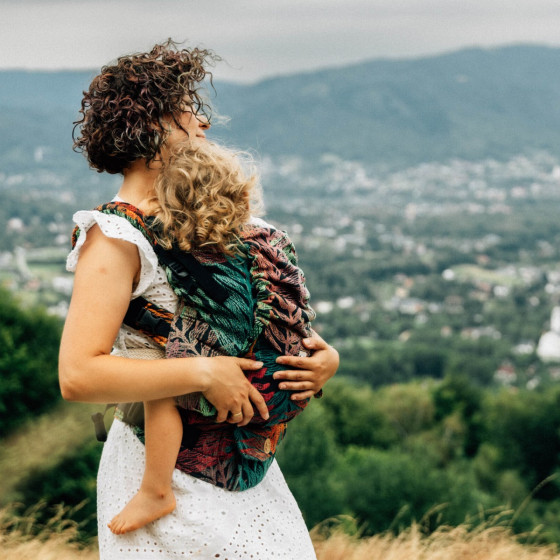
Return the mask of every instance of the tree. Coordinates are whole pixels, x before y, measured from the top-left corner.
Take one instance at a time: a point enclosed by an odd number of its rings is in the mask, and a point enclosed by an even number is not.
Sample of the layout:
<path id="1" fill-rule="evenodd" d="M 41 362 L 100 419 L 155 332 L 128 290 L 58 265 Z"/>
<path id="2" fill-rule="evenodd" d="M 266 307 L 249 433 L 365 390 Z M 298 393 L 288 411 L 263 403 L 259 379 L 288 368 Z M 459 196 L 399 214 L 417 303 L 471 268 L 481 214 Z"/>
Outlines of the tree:
<path id="1" fill-rule="evenodd" d="M 26 309 L 21 308 L 7 291 L 0 290 L 0 297 L 2 301 L 0 308 L 0 433 L 5 434 L 17 427 L 28 418 L 37 415 L 53 406 L 61 399 L 57 374 L 57 361 L 61 327 L 59 320 L 49 316 L 40 308 Z"/>
<path id="2" fill-rule="evenodd" d="M 310 527 L 329 517 L 343 513 L 344 507 L 340 491 L 344 475 L 337 467 L 339 451 L 336 444 L 334 431 L 321 402 L 317 401 L 310 403 L 304 413 L 289 423 L 285 440 L 281 444 L 277 457 L 288 484 L 296 499 L 308 526 Z"/>

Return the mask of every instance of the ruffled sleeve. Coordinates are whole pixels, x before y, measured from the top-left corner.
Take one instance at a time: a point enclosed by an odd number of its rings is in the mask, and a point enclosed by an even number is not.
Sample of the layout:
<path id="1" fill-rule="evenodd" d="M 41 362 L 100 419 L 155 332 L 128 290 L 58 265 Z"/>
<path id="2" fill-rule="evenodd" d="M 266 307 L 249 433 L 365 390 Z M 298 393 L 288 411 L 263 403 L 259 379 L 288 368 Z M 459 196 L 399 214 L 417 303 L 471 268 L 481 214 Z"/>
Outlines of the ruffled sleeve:
<path id="1" fill-rule="evenodd" d="M 138 249 L 141 265 L 140 278 L 137 286 L 131 295 L 132 299 L 144 293 L 154 281 L 158 265 L 157 257 L 150 243 L 139 230 L 134 227 L 129 221 L 122 217 L 117 215 L 104 214 L 95 210 L 89 211 L 77 211 L 72 218 L 80 230 L 75 246 L 67 258 L 66 269 L 70 272 L 75 272 L 82 247 L 86 240 L 88 231 L 92 226 L 97 224 L 104 235 L 111 238 L 124 240 L 134 244 Z"/>

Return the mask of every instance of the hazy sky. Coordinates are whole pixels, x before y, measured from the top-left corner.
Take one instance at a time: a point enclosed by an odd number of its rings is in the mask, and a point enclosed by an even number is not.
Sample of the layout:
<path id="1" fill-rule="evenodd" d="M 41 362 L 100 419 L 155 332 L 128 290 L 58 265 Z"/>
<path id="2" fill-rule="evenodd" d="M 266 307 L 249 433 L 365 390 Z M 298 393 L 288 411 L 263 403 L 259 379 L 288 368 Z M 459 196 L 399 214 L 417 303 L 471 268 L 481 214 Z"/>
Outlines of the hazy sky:
<path id="1" fill-rule="evenodd" d="M 383 57 L 416 56 L 447 51 L 474 45 L 490 46 L 517 43 L 538 43 L 560 46 L 560 0 L 198 0 L 0 0 L 0 68 L 97 68 L 124 53 L 147 50 L 155 43 L 168 37 L 211 48 L 227 60 L 216 69 L 217 78 L 250 82 L 262 77 Z"/>

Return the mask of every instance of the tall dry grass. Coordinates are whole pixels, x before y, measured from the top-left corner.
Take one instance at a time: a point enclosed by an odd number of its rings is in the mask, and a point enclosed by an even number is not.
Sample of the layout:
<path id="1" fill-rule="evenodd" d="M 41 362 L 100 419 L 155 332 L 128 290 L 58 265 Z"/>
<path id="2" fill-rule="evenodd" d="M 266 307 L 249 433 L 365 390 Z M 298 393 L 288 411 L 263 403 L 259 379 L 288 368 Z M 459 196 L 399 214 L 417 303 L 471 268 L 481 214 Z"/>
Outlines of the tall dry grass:
<path id="1" fill-rule="evenodd" d="M 311 532 L 318 560 L 560 560 L 560 556 L 554 546 L 534 545 L 521 545 L 506 526 L 484 526 L 471 530 L 465 525 L 454 528 L 440 528 L 428 536 L 424 535 L 419 525 L 415 525 L 396 536 L 389 533 L 368 538 L 353 537 L 336 530 L 327 535 L 319 527 Z M 72 542 L 76 536 L 76 526 L 65 518 L 65 513 L 62 509 L 45 525 L 37 527 L 33 512 L 22 518 L 14 518 L 6 511 L 0 512 L 0 558 L 7 560 L 97 560 L 99 555 L 93 542 L 86 549 Z"/>
<path id="2" fill-rule="evenodd" d="M 503 527 L 486 528 L 478 531 L 470 531 L 464 526 L 453 528 L 441 528 L 428 536 L 423 535 L 419 527 L 415 525 L 398 535 L 386 534 L 360 539 L 340 533 L 335 533 L 325 540 L 313 539 L 318 560 L 559 560 L 560 556 L 554 546 L 534 546 L 522 545 L 514 538 L 509 530 Z"/>
<path id="3" fill-rule="evenodd" d="M 23 476 L 35 469 L 46 469 L 56 466 L 63 457 L 78 447 L 85 441 L 93 437 L 93 425 L 90 418 L 90 413 L 104 409 L 102 405 L 96 404 L 71 403 L 63 401 L 50 411 L 29 421 L 17 431 L 2 440 L 0 448 L 0 472 L 1 476 L 0 493 L 0 506 L 5 506 L 12 501 L 20 499 L 14 491 Z"/>
<path id="4" fill-rule="evenodd" d="M 47 523 L 42 524 L 37 521 L 39 511 L 43 508 L 45 504 L 40 504 L 30 509 L 22 516 L 14 516 L 8 509 L 0 510 L 0 560 L 98 560 L 98 554 L 94 543 L 78 544 L 78 525 L 68 518 L 69 510 L 61 506 L 54 510 L 52 515 Z"/>

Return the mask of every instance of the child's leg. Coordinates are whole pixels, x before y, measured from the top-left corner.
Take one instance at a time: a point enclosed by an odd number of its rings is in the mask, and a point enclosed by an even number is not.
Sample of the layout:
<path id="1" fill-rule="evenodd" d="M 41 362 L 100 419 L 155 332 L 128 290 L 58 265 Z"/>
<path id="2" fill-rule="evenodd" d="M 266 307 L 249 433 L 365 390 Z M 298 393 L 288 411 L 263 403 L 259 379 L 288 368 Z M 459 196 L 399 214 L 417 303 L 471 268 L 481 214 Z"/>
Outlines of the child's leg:
<path id="1" fill-rule="evenodd" d="M 120 534 L 135 530 L 171 512 L 175 507 L 175 500 L 171 488 L 172 475 L 180 447 L 182 436 L 182 423 L 173 398 L 144 402 L 145 422 L 145 443 L 146 465 L 141 486 L 139 491 L 118 515 L 114 517 L 108 525 L 111 531 L 116 534 Z"/>

